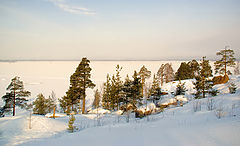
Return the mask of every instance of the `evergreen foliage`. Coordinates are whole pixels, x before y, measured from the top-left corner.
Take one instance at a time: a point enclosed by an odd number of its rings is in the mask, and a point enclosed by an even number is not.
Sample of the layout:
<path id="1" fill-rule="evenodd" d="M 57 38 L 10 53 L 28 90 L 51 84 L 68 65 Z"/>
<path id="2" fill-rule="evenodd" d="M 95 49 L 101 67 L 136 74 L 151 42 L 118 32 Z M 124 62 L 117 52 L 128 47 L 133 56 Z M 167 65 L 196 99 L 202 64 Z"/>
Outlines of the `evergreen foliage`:
<path id="1" fill-rule="evenodd" d="M 199 98 L 201 97 L 204 98 L 206 97 L 206 93 L 210 93 L 212 89 L 213 84 L 211 80 L 208 78 L 212 76 L 212 72 L 211 67 L 209 63 L 209 60 L 205 60 L 206 57 L 203 57 L 203 59 L 201 63 L 200 64 L 200 75 L 196 77 L 196 83 L 194 83 L 195 85 L 196 91 L 197 89 L 196 97 Z"/>
<path id="2" fill-rule="evenodd" d="M 53 111 L 55 107 L 55 111 L 57 107 L 56 102 L 56 95 L 52 90 L 51 94 L 47 100 L 46 99 L 47 105 L 47 112 L 49 113 L 53 112 Z"/>
<path id="3" fill-rule="evenodd" d="M 158 79 L 161 84 L 161 87 L 165 81 L 165 83 L 166 83 L 170 82 L 174 80 L 174 75 L 175 77 L 174 72 L 172 66 L 170 63 L 165 63 L 167 64 L 162 64 L 157 73 L 157 75 Z"/>
<path id="4" fill-rule="evenodd" d="M 138 74 L 139 74 L 140 78 L 141 78 L 142 90 L 142 96 L 144 96 L 144 89 L 146 94 L 145 82 L 146 80 L 147 79 L 151 77 L 151 71 L 150 71 L 143 65 Z"/>
<path id="5" fill-rule="evenodd" d="M 117 109 L 118 111 L 120 108 L 120 102 L 122 101 L 123 95 L 123 90 L 122 92 L 123 88 L 123 81 L 122 83 L 120 73 L 122 69 L 122 66 L 121 68 L 118 64 L 116 68 L 116 73 L 115 82 L 113 83 L 115 90 L 115 98 Z"/>
<path id="6" fill-rule="evenodd" d="M 239 60 L 236 64 L 235 68 L 234 69 L 234 75 L 239 75 L 240 73 L 240 65 Z"/>
<path id="7" fill-rule="evenodd" d="M 95 109 L 99 108 L 101 99 L 101 93 L 97 90 L 99 89 L 95 90 L 94 96 L 94 100 L 92 105 L 94 109 L 95 107 Z"/>
<path id="8" fill-rule="evenodd" d="M 103 94 L 102 105 L 104 109 L 106 109 L 110 110 L 110 98 L 111 94 L 110 96 L 111 90 L 111 79 L 108 73 L 107 75 L 107 80 L 104 84 L 103 90 Z"/>
<path id="9" fill-rule="evenodd" d="M 42 95 L 44 94 L 38 94 L 36 99 L 33 103 L 34 109 L 33 107 L 33 112 L 34 114 L 45 115 L 48 111 L 48 102 L 47 104 L 48 100 Z"/>
<path id="10" fill-rule="evenodd" d="M 63 109 L 69 109 L 69 105 L 70 106 L 72 107 L 72 111 L 75 110 L 76 112 L 76 109 L 74 109 L 74 105 L 76 107 L 79 102 L 80 104 L 80 100 L 82 100 L 82 112 L 84 115 L 85 111 L 85 107 L 86 93 L 86 89 L 89 88 L 94 88 L 95 86 L 95 84 L 90 80 L 91 76 L 90 72 L 91 72 L 92 68 L 91 70 L 89 63 L 91 62 L 86 58 L 84 57 L 78 66 L 75 71 L 71 76 L 70 79 L 70 87 L 66 93 L 66 96 L 62 97 L 63 98 L 59 100 L 61 106 Z M 62 107 L 62 106 L 66 106 L 64 107 Z"/>
<path id="11" fill-rule="evenodd" d="M 191 72 L 191 78 L 196 78 L 196 75 L 197 77 L 200 73 L 200 67 L 199 63 L 195 60 L 191 60 L 193 61 L 189 61 L 188 64 L 190 68 Z"/>
<path id="12" fill-rule="evenodd" d="M 116 75 L 113 75 L 111 79 L 108 73 L 107 77 L 107 81 L 104 83 L 103 96 L 102 104 L 105 109 L 113 110 L 117 110 L 120 109 L 121 102 L 123 102 L 124 95 L 123 94 L 123 82 L 121 81 L 120 72 L 122 69 L 123 68 L 118 65 L 117 64 L 116 71 Z"/>
<path id="13" fill-rule="evenodd" d="M 130 80 L 128 75 L 127 75 L 124 82 L 123 87 L 123 101 L 122 99 L 123 105 L 126 105 L 124 106 L 127 110 L 127 106 L 129 102 L 130 104 L 130 100 L 132 95 L 131 87 L 132 89 L 132 81 Z"/>
<path id="14" fill-rule="evenodd" d="M 68 123 L 68 128 L 69 132 L 73 133 L 75 129 L 75 126 L 73 125 L 76 119 L 75 118 L 73 114 L 71 115 L 70 115 Z"/>
<path id="15" fill-rule="evenodd" d="M 182 83 L 181 83 L 180 79 L 179 82 L 177 86 L 175 96 L 180 95 L 185 95 L 186 90 L 185 83 L 186 82 Z"/>
<path id="16" fill-rule="evenodd" d="M 230 94 L 235 94 L 236 93 L 236 89 L 237 89 L 235 84 L 234 83 L 230 83 L 228 87 L 229 89 Z"/>
<path id="17" fill-rule="evenodd" d="M 7 110 L 5 111 L 10 111 L 11 107 L 13 110 L 13 116 L 15 116 L 15 106 L 21 106 L 19 107 L 24 108 L 27 106 L 27 102 L 28 100 L 24 97 L 27 97 L 31 95 L 32 94 L 28 91 L 24 90 L 24 88 L 23 81 L 20 81 L 20 77 L 17 76 L 12 79 L 10 84 L 8 85 L 7 90 L 10 91 L 5 94 L 2 98 L 3 99 L 5 103 L 4 108 Z"/>
<path id="18" fill-rule="evenodd" d="M 158 78 L 161 85 L 162 86 L 164 82 L 164 64 L 162 64 L 157 73 Z"/>
<path id="19" fill-rule="evenodd" d="M 132 97 L 131 102 L 131 104 L 134 106 L 138 105 L 136 104 L 141 104 L 142 98 L 143 98 L 141 93 L 142 87 L 141 83 L 141 79 L 138 75 L 136 71 L 134 71 L 133 79 L 131 89 L 132 94 L 131 99 Z"/>
<path id="20" fill-rule="evenodd" d="M 158 78 L 154 73 L 152 85 L 150 89 L 150 95 L 149 100 L 152 100 L 156 105 L 156 101 L 160 99 L 161 98 L 161 94 L 162 94 L 158 79 Z"/>
<path id="21" fill-rule="evenodd" d="M 228 50 L 229 46 L 226 46 L 224 50 L 221 50 L 215 54 L 218 56 L 222 56 L 220 57 L 222 58 L 214 63 L 215 67 L 215 72 L 218 73 L 225 75 L 227 75 L 227 73 L 230 74 L 232 73 L 228 70 L 227 69 L 228 65 L 229 67 L 233 67 L 235 65 L 235 61 L 236 59 L 234 57 L 234 51 L 230 49 L 229 48 Z"/>
<path id="22" fill-rule="evenodd" d="M 191 69 L 189 65 L 190 64 L 185 63 L 187 62 L 182 62 L 180 66 L 175 74 L 175 80 L 180 80 L 191 79 L 192 77 Z"/>

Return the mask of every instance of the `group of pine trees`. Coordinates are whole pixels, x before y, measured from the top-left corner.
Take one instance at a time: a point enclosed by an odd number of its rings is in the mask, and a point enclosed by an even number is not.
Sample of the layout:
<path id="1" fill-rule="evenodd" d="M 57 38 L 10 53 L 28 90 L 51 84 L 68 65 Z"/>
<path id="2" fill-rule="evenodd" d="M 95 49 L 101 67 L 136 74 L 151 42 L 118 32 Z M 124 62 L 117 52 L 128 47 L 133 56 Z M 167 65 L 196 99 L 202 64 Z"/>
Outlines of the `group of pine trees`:
<path id="1" fill-rule="evenodd" d="M 170 63 L 162 64 L 156 74 L 153 75 L 153 79 L 151 84 L 148 87 L 145 81 L 151 77 L 151 72 L 144 65 L 139 72 L 135 71 L 131 78 L 127 75 L 123 82 L 120 75 L 122 68 L 118 64 L 116 68 L 116 74 L 111 76 L 107 73 L 107 78 L 102 91 L 95 90 L 93 106 L 95 108 L 102 107 L 109 110 L 118 110 L 123 107 L 127 108 L 128 103 L 135 107 L 143 104 L 143 99 L 150 100 L 154 102 L 158 101 L 161 97 L 162 93 L 160 87 L 164 84 L 176 80 L 195 79 L 196 97 L 199 98 L 204 98 L 208 93 L 213 95 L 217 93 L 216 91 L 212 90 L 213 82 L 209 79 L 214 75 L 208 60 L 204 56 L 200 62 L 194 60 L 187 62 L 182 62 L 175 74 L 174 71 Z M 72 111 L 85 113 L 86 91 L 89 87 L 93 89 L 95 85 L 91 80 L 91 74 L 90 61 L 85 57 L 84 57 L 70 78 L 70 86 L 65 96 L 59 99 L 60 105 L 64 112 L 70 113 Z M 5 101 L 4 110 L 10 112 L 12 108 L 13 117 L 15 114 L 15 107 L 18 106 L 27 108 L 31 108 L 31 104 L 28 105 L 26 97 L 32 94 L 28 91 L 24 90 L 23 82 L 18 77 L 14 77 L 7 89 L 7 93 L 1 98 Z M 225 75 L 232 73 L 227 68 L 228 66 L 233 67 L 235 64 L 234 51 L 225 47 L 226 48 L 218 52 L 217 51 L 217 56 L 221 56 L 221 59 L 215 62 L 215 73 L 219 73 Z M 34 113 L 41 114 L 45 114 L 52 111 L 56 106 L 56 98 L 53 92 L 50 97 L 46 98 L 41 94 L 39 94 L 33 104 L 34 108 L 33 109 Z M 185 90 L 184 83 L 179 82 L 175 95 L 180 95 L 185 94 Z M 240 71 L 236 66 L 234 72 Z"/>

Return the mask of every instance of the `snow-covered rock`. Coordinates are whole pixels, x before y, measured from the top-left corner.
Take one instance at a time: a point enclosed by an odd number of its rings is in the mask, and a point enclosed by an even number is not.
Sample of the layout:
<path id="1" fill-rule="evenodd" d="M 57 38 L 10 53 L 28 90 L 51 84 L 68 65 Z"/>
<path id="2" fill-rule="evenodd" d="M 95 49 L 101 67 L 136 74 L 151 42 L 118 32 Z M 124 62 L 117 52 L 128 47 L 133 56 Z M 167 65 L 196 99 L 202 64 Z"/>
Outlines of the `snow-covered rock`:
<path id="1" fill-rule="evenodd" d="M 184 103 L 188 102 L 188 100 L 185 96 L 184 98 L 184 95 L 179 95 L 175 96 L 175 98 L 176 100 L 181 102 Z"/>
<path id="2" fill-rule="evenodd" d="M 149 103 L 149 105 L 148 103 L 146 107 L 145 105 L 139 107 L 138 110 L 143 112 L 143 113 L 147 111 L 152 111 L 156 109 L 156 105 L 153 103 Z"/>
<path id="3" fill-rule="evenodd" d="M 57 118 L 60 117 L 64 117 L 68 115 L 61 113 L 55 113 L 55 117 Z M 53 113 L 48 113 L 44 116 L 48 118 L 53 118 Z"/>
<path id="4" fill-rule="evenodd" d="M 93 109 L 88 111 L 89 114 L 108 114 L 112 113 L 108 110 L 100 108 L 96 109 Z"/>

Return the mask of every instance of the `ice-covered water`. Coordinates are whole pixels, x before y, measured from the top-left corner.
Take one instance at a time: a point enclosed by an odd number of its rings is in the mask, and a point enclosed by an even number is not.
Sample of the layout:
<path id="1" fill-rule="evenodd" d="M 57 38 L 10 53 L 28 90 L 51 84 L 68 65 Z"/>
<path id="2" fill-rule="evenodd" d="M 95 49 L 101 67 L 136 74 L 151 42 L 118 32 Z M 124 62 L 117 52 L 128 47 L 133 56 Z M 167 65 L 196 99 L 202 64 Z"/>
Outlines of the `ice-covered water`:
<path id="1" fill-rule="evenodd" d="M 39 93 L 43 93 L 47 97 L 50 95 L 51 91 L 55 91 L 57 98 L 63 97 L 69 86 L 69 81 L 70 77 L 74 72 L 80 61 L 18 61 L 16 62 L 0 62 L 0 94 L 1 98 L 6 92 L 6 89 L 9 84 L 11 80 L 14 76 L 19 76 L 24 82 L 25 88 L 32 93 L 30 99 L 34 99 Z M 152 75 L 157 72 L 160 67 L 162 63 L 171 63 L 175 72 L 179 66 L 182 61 L 91 61 L 90 65 L 92 69 L 91 73 L 93 82 L 97 85 L 95 88 L 101 89 L 102 83 L 106 80 L 106 76 L 109 72 L 110 75 L 115 74 L 115 69 L 118 63 L 122 68 L 121 75 L 123 79 L 125 78 L 128 73 L 130 78 L 133 74 L 134 70 L 139 71 L 142 66 L 145 65 L 147 69 L 151 71 Z M 91 103 L 93 94 L 93 90 L 88 90 L 87 95 L 88 103 Z M 2 106 L 2 101 L 1 99 L 0 104 Z"/>

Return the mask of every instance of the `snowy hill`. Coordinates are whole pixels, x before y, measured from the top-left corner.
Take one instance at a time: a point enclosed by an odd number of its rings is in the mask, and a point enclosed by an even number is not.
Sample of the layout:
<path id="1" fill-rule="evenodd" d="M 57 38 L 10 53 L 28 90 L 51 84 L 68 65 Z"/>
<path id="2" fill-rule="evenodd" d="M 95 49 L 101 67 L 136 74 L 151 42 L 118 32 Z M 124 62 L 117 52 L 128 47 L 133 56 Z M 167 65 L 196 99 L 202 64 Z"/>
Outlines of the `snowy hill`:
<path id="1" fill-rule="evenodd" d="M 32 115 L 32 129 L 28 129 L 29 121 L 29 113 L 25 111 L 19 111 L 15 117 L 8 117 L 0 118 L 0 145 L 43 145 L 84 145 L 93 146 L 97 145 L 102 146 L 109 146 L 136 145 L 140 146 L 171 145 L 205 145 L 223 145 L 221 146 L 231 145 L 236 146 L 240 144 L 239 134 L 240 136 L 240 76 L 231 76 L 229 80 L 237 85 L 237 92 L 234 94 L 229 94 L 228 89 L 228 83 L 214 86 L 214 88 L 219 90 L 220 94 L 216 97 L 212 97 L 213 101 L 213 110 L 208 110 L 209 99 L 191 100 L 182 107 L 173 107 L 165 109 L 164 112 L 146 117 L 142 119 L 138 119 L 134 118 L 134 114 L 131 114 L 129 124 L 126 119 L 126 115 L 120 115 L 116 113 L 108 114 L 101 114 L 97 121 L 97 114 L 76 115 L 75 127 L 76 126 L 80 129 L 73 133 L 68 133 L 66 129 L 67 125 L 68 117 L 63 117 L 54 119 L 50 119 L 43 116 Z M 172 92 L 176 83 L 172 82 L 167 84 L 164 86 L 165 90 Z M 192 88 L 190 79 L 185 81 L 188 89 Z M 194 112 L 196 105 L 201 106 Z M 189 95 L 191 93 L 189 89 Z M 217 116 L 220 114 L 220 118 Z"/>

